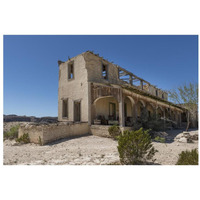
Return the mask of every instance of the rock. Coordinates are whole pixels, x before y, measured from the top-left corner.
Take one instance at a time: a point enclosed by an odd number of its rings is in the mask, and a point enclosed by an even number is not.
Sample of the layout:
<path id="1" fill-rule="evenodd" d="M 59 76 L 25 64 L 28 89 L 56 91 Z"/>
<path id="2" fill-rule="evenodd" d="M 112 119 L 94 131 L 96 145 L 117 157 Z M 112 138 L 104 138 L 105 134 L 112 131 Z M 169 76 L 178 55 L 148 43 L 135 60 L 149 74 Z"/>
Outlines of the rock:
<path id="1" fill-rule="evenodd" d="M 189 143 L 193 143 L 193 140 L 191 138 L 187 138 L 187 142 Z"/>
<path id="2" fill-rule="evenodd" d="M 191 134 L 190 139 L 194 140 L 198 140 L 198 135 L 196 134 L 197 135 L 192 135 Z"/>
<path id="3" fill-rule="evenodd" d="M 182 137 L 177 141 L 183 143 L 187 143 L 187 139 L 188 138 Z"/>

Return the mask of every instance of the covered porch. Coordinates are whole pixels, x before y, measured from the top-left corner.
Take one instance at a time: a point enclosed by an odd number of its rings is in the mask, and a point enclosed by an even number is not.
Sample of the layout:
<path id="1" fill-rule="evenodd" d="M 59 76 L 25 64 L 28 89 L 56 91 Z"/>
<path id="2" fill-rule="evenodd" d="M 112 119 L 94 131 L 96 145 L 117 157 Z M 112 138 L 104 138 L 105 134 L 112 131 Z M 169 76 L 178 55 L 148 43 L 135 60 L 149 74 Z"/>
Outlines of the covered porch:
<path id="1" fill-rule="evenodd" d="M 133 127 L 138 123 L 145 121 L 156 120 L 163 120 L 163 123 L 166 123 L 168 121 L 174 122 L 175 126 L 177 127 L 181 126 L 181 113 L 182 113 L 181 109 L 171 106 L 157 100 L 152 99 L 130 91 L 122 88 L 117 85 L 109 85 L 97 84 L 91 83 L 91 104 L 89 109 L 91 116 L 89 121 L 89 125 L 113 125 L 115 124 L 121 127 Z"/>

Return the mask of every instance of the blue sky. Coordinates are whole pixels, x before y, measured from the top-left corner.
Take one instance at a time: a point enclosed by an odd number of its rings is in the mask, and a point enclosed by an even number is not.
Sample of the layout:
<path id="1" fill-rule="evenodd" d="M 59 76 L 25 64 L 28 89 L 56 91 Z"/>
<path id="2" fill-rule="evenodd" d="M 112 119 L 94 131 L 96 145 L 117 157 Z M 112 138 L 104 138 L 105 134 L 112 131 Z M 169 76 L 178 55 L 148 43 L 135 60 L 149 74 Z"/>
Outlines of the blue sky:
<path id="1" fill-rule="evenodd" d="M 114 36 L 99 35 L 91 36 L 83 36 L 79 35 L 73 36 L 65 35 L 52 36 L 54 35 L 42 36 L 36 35 L 20 36 L 4 35 L 4 114 L 12 114 L 32 116 L 57 116 L 58 96 L 58 60 L 66 61 L 68 57 L 73 57 L 85 51 L 90 50 L 130 71 L 160 88 L 167 90 L 172 89 L 184 83 L 193 82 L 198 82 L 198 36 L 176 35 L 149 36 L 145 35 L 138 36 L 134 35 Z"/>

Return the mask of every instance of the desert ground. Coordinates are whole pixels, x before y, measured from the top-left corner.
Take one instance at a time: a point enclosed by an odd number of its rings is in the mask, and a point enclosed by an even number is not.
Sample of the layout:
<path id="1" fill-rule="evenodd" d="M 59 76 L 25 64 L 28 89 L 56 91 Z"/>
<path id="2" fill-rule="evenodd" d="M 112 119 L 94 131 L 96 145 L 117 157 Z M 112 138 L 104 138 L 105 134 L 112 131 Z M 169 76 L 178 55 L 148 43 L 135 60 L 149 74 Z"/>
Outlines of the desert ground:
<path id="1" fill-rule="evenodd" d="M 14 141 L 16 140 L 4 140 L 4 165 L 108 165 L 119 164 L 119 155 L 117 149 L 117 141 L 110 138 L 106 138 L 90 135 L 87 136 L 74 138 L 63 139 L 43 146 L 36 144 L 31 143 L 27 144 L 19 144 Z M 165 143 L 153 142 L 154 147 L 158 150 L 154 157 L 156 165 L 175 165 L 177 161 L 179 153 L 186 150 L 191 150 L 198 147 L 198 142 L 197 140 L 192 143 L 183 143 L 176 140 L 175 139 L 176 136 L 182 134 L 183 130 L 177 130 L 170 130 L 163 133 L 167 135 Z M 190 134 L 196 134 L 199 130 L 189 130 Z"/>

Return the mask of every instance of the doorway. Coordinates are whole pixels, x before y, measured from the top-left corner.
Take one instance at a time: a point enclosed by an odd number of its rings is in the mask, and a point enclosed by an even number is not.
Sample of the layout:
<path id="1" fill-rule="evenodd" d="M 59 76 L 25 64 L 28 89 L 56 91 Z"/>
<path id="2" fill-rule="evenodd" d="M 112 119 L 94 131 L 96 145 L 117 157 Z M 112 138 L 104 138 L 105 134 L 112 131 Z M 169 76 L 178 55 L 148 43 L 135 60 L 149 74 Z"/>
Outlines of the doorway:
<path id="1" fill-rule="evenodd" d="M 76 122 L 81 121 L 81 101 L 80 100 L 78 101 L 74 101 L 74 121 Z"/>

